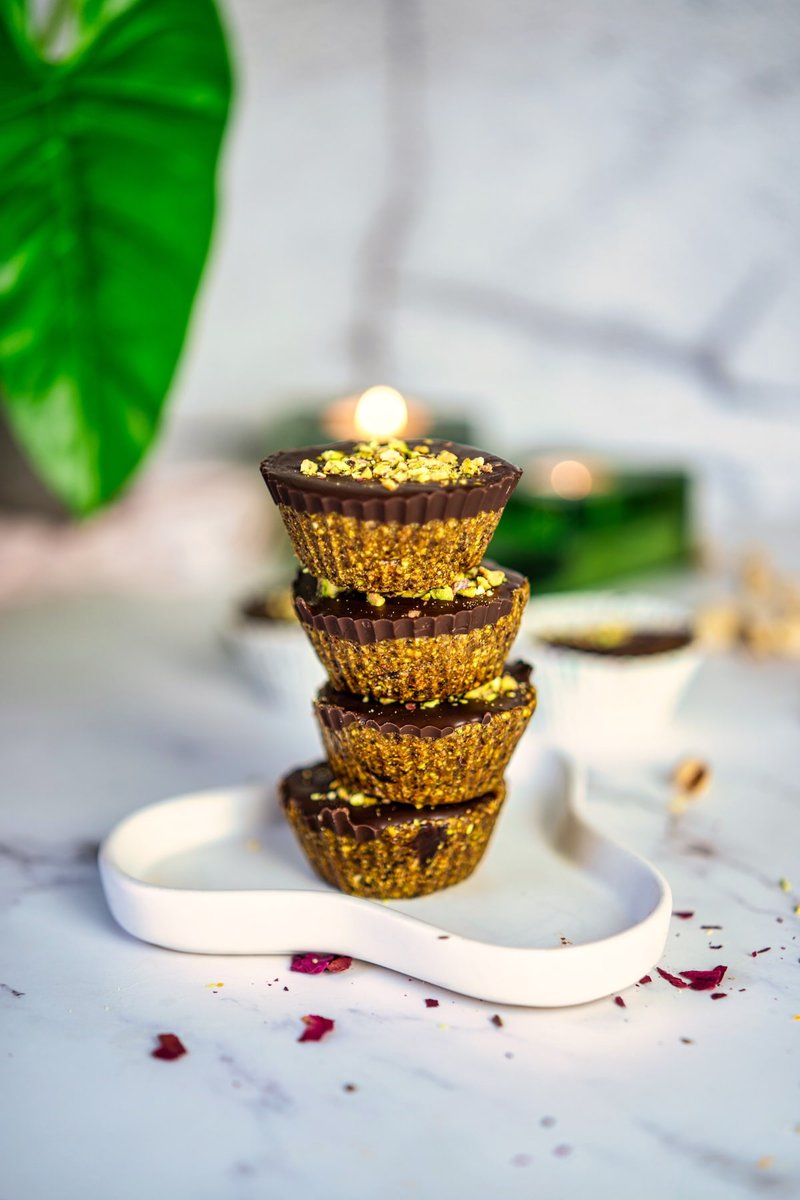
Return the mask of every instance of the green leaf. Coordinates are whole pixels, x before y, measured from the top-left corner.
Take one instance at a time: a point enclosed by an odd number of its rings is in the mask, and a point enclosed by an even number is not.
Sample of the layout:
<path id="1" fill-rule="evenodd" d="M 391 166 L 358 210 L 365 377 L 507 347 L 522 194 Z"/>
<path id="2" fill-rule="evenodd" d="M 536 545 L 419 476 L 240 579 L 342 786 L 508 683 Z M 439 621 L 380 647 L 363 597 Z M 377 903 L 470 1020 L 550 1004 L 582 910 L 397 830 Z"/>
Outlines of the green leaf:
<path id="1" fill-rule="evenodd" d="M 215 205 L 215 170 L 230 101 L 231 79 L 225 40 L 213 0 L 111 0 L 96 6 L 94 37 L 83 32 L 72 56 L 60 62 L 43 62 L 25 32 L 22 6 L 15 0 L 0 0 L 0 385 L 14 432 L 43 479 L 76 512 L 87 513 L 115 495 L 128 479 L 152 441 L 181 350 L 211 236 Z"/>

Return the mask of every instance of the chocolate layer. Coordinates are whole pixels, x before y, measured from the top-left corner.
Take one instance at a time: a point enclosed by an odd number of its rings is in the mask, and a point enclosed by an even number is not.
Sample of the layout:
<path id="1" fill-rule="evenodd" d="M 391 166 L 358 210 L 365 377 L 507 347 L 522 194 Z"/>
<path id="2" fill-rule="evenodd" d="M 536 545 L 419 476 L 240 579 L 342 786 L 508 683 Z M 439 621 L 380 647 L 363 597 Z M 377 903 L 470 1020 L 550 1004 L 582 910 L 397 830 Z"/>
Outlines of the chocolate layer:
<path id="1" fill-rule="evenodd" d="M 379 607 L 370 604 L 362 592 L 343 592 L 334 598 L 319 598 L 317 581 L 311 574 L 299 572 L 294 585 L 294 602 L 298 617 L 303 624 L 332 636 L 365 645 L 387 640 L 428 638 L 451 634 L 465 634 L 492 624 L 512 613 L 514 594 L 527 585 L 524 576 L 512 571 L 506 571 L 506 580 L 490 596 L 468 598 L 458 594 L 450 601 L 412 599 L 388 596 L 384 605 Z M 487 561 L 485 565 L 491 569 L 498 569 L 496 564 Z"/>
<path id="2" fill-rule="evenodd" d="M 356 722 L 385 735 L 402 735 L 434 739 L 444 736 L 457 727 L 472 723 L 488 724 L 496 713 L 512 710 L 530 703 L 533 692 L 530 682 L 531 668 L 529 664 L 518 661 L 506 666 L 505 672 L 513 677 L 520 685 L 514 693 L 502 693 L 494 701 L 469 700 L 452 703 L 444 701 L 433 707 L 424 707 L 418 703 L 404 703 L 382 704 L 371 699 L 345 692 L 338 692 L 330 685 L 322 686 L 314 703 L 320 722 L 336 732 Z"/>
<path id="3" fill-rule="evenodd" d="M 430 443 L 431 454 L 447 449 L 460 458 L 481 456 L 494 469 L 463 481 L 448 483 L 404 483 L 391 492 L 378 482 L 332 475 L 304 476 L 299 469 L 303 459 L 315 460 L 326 450 L 337 450 L 349 455 L 359 443 L 355 440 L 279 452 L 270 456 L 261 463 L 261 471 L 274 502 L 279 505 L 285 505 L 299 512 L 337 514 L 366 521 L 401 524 L 421 524 L 433 520 L 462 519 L 483 512 L 502 510 L 521 475 L 521 469 L 503 459 L 475 448 L 447 441 L 436 440 Z"/>
<path id="4" fill-rule="evenodd" d="M 419 826 L 419 838 L 429 843 L 438 845 L 450 821 L 478 810 L 488 801 L 495 799 L 495 793 L 488 793 L 465 802 L 434 808 L 418 808 L 408 805 L 383 802 L 368 806 L 354 806 L 344 801 L 314 800 L 311 793 L 327 792 L 332 782 L 332 773 L 327 763 L 321 762 L 307 768 L 298 768 L 283 779 L 280 785 L 280 800 L 284 809 L 291 804 L 301 814 L 310 828 L 317 830 L 328 829 L 339 836 L 355 838 L 358 842 L 370 841 L 380 836 L 387 826 L 405 824 Z M 441 831 L 440 838 L 436 838 L 437 831 Z"/>
<path id="5" fill-rule="evenodd" d="M 570 634 L 547 636 L 540 636 L 539 640 L 554 648 L 577 651 L 603 657 L 640 657 L 654 655 L 682 649 L 691 644 L 695 638 L 690 628 L 666 630 L 646 630 L 634 631 L 610 645 L 605 645 L 600 641 L 593 639 L 591 633 L 583 635 Z"/>

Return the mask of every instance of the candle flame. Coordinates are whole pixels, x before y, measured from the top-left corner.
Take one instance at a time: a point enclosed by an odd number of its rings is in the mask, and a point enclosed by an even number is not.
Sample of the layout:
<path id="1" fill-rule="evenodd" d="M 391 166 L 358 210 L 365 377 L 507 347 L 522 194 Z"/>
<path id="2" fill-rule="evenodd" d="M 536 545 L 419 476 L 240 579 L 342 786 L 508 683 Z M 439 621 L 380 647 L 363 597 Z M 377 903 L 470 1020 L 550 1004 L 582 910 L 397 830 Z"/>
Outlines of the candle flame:
<path id="1" fill-rule="evenodd" d="M 367 389 L 360 397 L 356 406 L 354 418 L 356 431 L 359 436 L 366 439 L 386 439 L 399 436 L 404 432 L 408 421 L 408 408 L 404 397 L 395 389 L 389 386 L 379 385 Z"/>
<path id="2" fill-rule="evenodd" d="M 593 481 L 591 472 L 585 464 L 576 460 L 564 460 L 553 466 L 550 475 L 550 483 L 553 490 L 557 495 L 565 499 L 581 499 L 585 497 L 592 491 Z"/>

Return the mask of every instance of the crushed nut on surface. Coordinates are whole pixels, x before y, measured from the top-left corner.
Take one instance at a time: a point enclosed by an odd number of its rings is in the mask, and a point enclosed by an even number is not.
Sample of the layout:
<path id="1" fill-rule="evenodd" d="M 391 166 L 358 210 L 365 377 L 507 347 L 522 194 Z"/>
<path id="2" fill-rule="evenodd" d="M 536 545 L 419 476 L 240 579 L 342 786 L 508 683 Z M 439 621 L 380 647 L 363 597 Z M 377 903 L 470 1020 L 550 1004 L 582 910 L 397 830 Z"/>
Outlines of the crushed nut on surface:
<path id="1" fill-rule="evenodd" d="M 685 797 L 692 798 L 698 797 L 708 789 L 711 779 L 711 770 L 708 764 L 697 758 L 687 758 L 678 763 L 673 773 L 672 780 L 674 784 Z"/>

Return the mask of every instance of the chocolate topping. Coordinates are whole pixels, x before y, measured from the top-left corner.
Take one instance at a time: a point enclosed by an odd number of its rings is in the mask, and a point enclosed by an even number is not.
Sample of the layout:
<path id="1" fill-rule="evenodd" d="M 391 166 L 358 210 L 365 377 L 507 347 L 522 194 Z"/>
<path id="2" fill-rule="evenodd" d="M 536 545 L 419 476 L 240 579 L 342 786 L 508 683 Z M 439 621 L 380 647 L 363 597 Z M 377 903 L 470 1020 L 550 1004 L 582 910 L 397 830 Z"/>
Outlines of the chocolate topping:
<path id="1" fill-rule="evenodd" d="M 261 471 L 274 502 L 304 513 L 337 514 L 355 519 L 400 524 L 421 524 L 432 520 L 463 519 L 485 512 L 502 510 L 521 475 L 521 469 L 501 458 L 461 444 L 438 440 L 430 442 L 432 454 L 448 449 L 460 458 L 481 456 L 493 469 L 465 480 L 449 483 L 403 483 L 390 493 L 378 482 L 333 475 L 305 476 L 299 471 L 303 459 L 315 460 L 326 450 L 338 450 L 349 455 L 359 443 L 348 441 L 279 452 L 270 456 L 261 463 Z"/>
<path id="2" fill-rule="evenodd" d="M 329 684 L 321 688 L 314 702 L 321 723 L 336 731 L 357 722 L 386 736 L 399 735 L 421 737 L 433 740 L 446 735 L 459 726 L 472 723 L 489 723 L 495 714 L 531 703 L 535 692 L 530 682 L 531 666 L 525 662 L 517 661 L 506 666 L 505 673 L 511 675 L 520 685 L 515 692 L 502 693 L 493 701 L 469 700 L 452 703 L 445 700 L 433 707 L 426 707 L 419 703 L 406 704 L 402 703 L 382 704 L 372 699 L 337 691 Z"/>
<path id="3" fill-rule="evenodd" d="M 344 801 L 311 800 L 312 793 L 326 792 L 330 788 L 332 776 L 328 763 L 320 762 L 308 768 L 298 768 L 283 779 L 280 785 L 280 801 L 284 808 L 291 804 L 299 811 L 312 829 L 330 829 L 339 836 L 352 837 L 361 842 L 377 838 L 388 826 L 406 823 L 419 825 L 418 848 L 422 863 L 430 858 L 446 835 L 448 823 L 453 817 L 462 816 L 479 809 L 486 802 L 495 799 L 494 791 L 464 802 L 433 808 L 423 808 L 384 802 L 369 806 L 353 806 Z"/>
<path id="4" fill-rule="evenodd" d="M 332 636 L 364 645 L 386 640 L 435 637 L 448 634 L 465 634 L 495 623 L 512 612 L 514 593 L 526 585 L 524 577 L 516 572 L 506 570 L 506 580 L 488 596 L 469 598 L 457 593 L 452 600 L 445 601 L 387 596 L 384 606 L 376 607 L 368 602 L 364 593 L 348 591 L 331 598 L 319 598 L 317 580 L 310 574 L 300 571 L 294 583 L 294 601 L 297 614 L 302 623 Z M 496 564 L 487 561 L 484 565 L 497 570 Z"/>
<path id="5" fill-rule="evenodd" d="M 692 630 L 688 628 L 681 629 L 633 631 L 611 645 L 607 645 L 598 640 L 593 639 L 591 632 L 548 636 L 540 635 L 539 640 L 554 648 L 577 651 L 599 656 L 614 657 L 643 657 L 682 649 L 694 641 Z"/>

